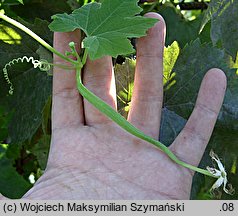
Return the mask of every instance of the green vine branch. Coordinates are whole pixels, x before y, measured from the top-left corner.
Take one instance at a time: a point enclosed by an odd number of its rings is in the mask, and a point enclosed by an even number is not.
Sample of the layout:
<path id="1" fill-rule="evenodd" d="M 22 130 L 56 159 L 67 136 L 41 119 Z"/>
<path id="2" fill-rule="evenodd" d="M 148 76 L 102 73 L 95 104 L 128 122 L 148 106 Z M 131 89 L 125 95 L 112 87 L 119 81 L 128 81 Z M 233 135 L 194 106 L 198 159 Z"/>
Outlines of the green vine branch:
<path id="1" fill-rule="evenodd" d="M 45 41 L 40 37 L 33 32 L 28 28 L 15 20 L 5 15 L 4 15 L 2 11 L 0 11 L 0 18 L 11 24 L 20 29 L 30 36 L 34 39 L 51 52 L 57 55 L 63 59 L 71 63 L 75 63 L 75 61 L 67 57 L 63 54 L 55 49 L 51 46 Z"/>

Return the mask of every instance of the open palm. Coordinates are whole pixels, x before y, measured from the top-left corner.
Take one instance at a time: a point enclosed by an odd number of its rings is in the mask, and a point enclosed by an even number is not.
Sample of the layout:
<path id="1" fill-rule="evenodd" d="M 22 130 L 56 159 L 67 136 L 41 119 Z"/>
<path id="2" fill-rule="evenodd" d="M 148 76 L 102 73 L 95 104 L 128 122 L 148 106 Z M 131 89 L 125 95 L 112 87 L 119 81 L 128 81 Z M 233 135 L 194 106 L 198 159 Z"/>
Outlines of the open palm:
<path id="1" fill-rule="evenodd" d="M 62 69 L 54 68 L 52 123 L 52 142 L 46 172 L 23 198 L 36 199 L 189 199 L 193 172 L 176 164 L 157 148 L 129 134 L 107 118 L 81 97 L 76 88 L 75 71 L 66 71 Z M 155 17 L 161 20 L 149 31 L 147 36 L 138 40 L 137 47 L 137 62 L 132 105 L 128 117 L 128 121 L 147 134 L 157 139 L 159 135 L 160 121 L 163 96 L 163 52 L 165 33 L 165 24 L 162 17 L 154 13 L 150 13 L 145 16 Z M 222 103 L 226 86 L 226 79 L 224 73 L 218 69 L 211 69 L 203 79 L 196 104 L 193 112 L 185 127 L 170 147 L 179 159 L 191 164 L 197 166 L 200 160 L 211 135 L 218 114 Z M 84 85 L 116 110 L 116 97 L 114 76 L 111 58 L 106 57 L 93 62 L 88 61 L 83 74 Z M 77 31 L 72 33 L 55 33 L 54 47 L 63 52 L 68 49 L 68 44 L 71 40 L 79 43 L 81 34 Z M 55 62 L 66 64 L 60 59 L 55 56 Z"/>

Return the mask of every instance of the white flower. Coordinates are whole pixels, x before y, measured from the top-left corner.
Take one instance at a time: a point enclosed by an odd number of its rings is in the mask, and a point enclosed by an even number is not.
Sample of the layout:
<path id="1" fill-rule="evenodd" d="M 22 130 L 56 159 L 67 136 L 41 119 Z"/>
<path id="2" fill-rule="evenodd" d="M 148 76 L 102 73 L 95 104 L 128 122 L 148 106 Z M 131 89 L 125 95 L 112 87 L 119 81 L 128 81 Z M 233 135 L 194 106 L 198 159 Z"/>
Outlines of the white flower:
<path id="1" fill-rule="evenodd" d="M 223 189 L 226 193 L 231 195 L 234 194 L 234 190 L 235 191 L 230 184 L 228 185 L 229 189 L 226 188 L 227 182 L 227 174 L 223 165 L 217 155 L 211 150 L 210 155 L 213 160 L 217 163 L 219 170 L 214 168 L 208 167 L 207 168 L 207 169 L 213 176 L 218 178 L 216 182 L 215 182 L 210 190 L 211 191 L 213 191 L 218 188 L 223 184 Z"/>

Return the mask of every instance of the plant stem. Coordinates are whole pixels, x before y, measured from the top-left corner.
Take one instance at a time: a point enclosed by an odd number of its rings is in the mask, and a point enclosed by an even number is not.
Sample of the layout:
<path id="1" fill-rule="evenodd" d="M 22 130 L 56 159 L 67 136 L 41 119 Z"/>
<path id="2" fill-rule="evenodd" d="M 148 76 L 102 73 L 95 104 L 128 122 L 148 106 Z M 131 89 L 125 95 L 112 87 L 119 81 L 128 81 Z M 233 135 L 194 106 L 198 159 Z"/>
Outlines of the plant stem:
<path id="1" fill-rule="evenodd" d="M 53 53 L 57 55 L 63 59 L 74 64 L 75 64 L 75 61 L 67 57 L 60 52 L 55 49 L 51 46 L 45 41 L 29 29 L 20 23 L 15 20 L 10 18 L 2 13 L 0 13 L 0 18 L 13 25 L 20 29 L 26 33 L 41 44 L 43 46 L 47 49 Z"/>
<path id="2" fill-rule="evenodd" d="M 88 53 L 88 49 L 85 49 L 84 52 L 82 60 L 82 64 L 85 65 L 87 60 Z"/>
<path id="3" fill-rule="evenodd" d="M 131 124 L 123 117 L 117 112 L 102 100 L 94 94 L 87 89 L 83 84 L 81 78 L 81 68 L 77 67 L 76 70 L 77 87 L 81 95 L 86 99 L 99 110 L 113 121 L 116 123 L 125 130 L 131 134 L 152 144 L 159 148 L 163 152 L 168 155 L 168 157 L 176 163 L 182 166 L 211 177 L 214 177 L 209 171 L 193 166 L 184 162 L 180 160 L 174 155 L 172 151 L 163 144 L 149 136 L 146 135 L 141 131 Z"/>

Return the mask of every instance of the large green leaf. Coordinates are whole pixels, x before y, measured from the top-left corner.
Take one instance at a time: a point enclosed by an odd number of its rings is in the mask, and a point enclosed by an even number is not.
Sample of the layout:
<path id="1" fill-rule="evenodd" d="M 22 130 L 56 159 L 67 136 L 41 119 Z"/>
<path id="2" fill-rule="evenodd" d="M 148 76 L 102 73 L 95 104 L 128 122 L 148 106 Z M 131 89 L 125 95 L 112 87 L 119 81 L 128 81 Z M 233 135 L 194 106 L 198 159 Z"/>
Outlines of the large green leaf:
<path id="1" fill-rule="evenodd" d="M 15 110 L 14 114 L 9 126 L 10 131 L 10 136 L 13 142 L 19 142 L 23 141 L 32 137 L 32 136 L 40 125 L 42 120 L 42 111 L 45 104 L 50 94 L 51 90 L 50 86 L 51 78 L 45 73 L 37 69 L 32 69 L 32 64 L 23 64 L 22 67 L 18 66 L 14 67 L 14 65 L 11 70 L 14 74 L 15 73 L 19 75 L 11 79 L 13 83 L 15 88 L 13 96 L 9 99 L 10 107 Z"/>
<path id="2" fill-rule="evenodd" d="M 211 0 L 209 4 L 208 8 L 205 13 L 201 24 L 201 31 L 207 23 L 212 19 L 217 17 L 222 14 L 227 7 L 234 1 L 232 0 Z"/>
<path id="3" fill-rule="evenodd" d="M 10 198 L 14 198 L 14 199 L 22 197 L 26 191 L 30 189 L 31 185 L 30 183 L 26 181 L 23 177 L 18 174 L 16 170 L 13 166 L 11 160 L 8 159 L 5 154 L 6 150 L 5 148 L 4 148 L 0 145 L 0 193 Z"/>
<path id="4" fill-rule="evenodd" d="M 212 40 L 214 44 L 215 44 L 220 41 L 222 45 L 231 56 L 235 59 L 237 55 L 238 49 L 238 1 L 232 1 L 220 14 L 212 18 L 211 35 Z"/>
<path id="5" fill-rule="evenodd" d="M 0 145 L 5 139 L 6 141 L 6 139 L 8 135 L 8 126 L 9 120 L 11 116 L 9 113 L 8 114 L 4 106 L 0 106 Z"/>
<path id="6" fill-rule="evenodd" d="M 137 5 L 138 0 L 105 0 L 100 3 L 94 3 L 88 4 L 76 10 L 71 14 L 59 14 L 52 17 L 54 20 L 49 26 L 52 31 L 63 32 L 68 32 L 76 29 L 80 29 L 84 31 L 87 37 L 83 41 L 83 46 L 88 49 L 90 58 L 92 59 L 96 59 L 106 55 L 116 57 L 120 54 L 124 54 L 124 55 L 132 53 L 134 50 L 128 38 L 146 36 L 146 30 L 154 25 L 157 21 L 156 19 L 142 17 L 140 16 L 134 16 L 142 11 Z"/>
<path id="7" fill-rule="evenodd" d="M 207 23 L 207 22 L 211 20 L 211 38 L 214 44 L 215 44 L 219 43 L 221 46 L 225 48 L 228 53 L 229 54 L 235 59 L 237 55 L 238 47 L 238 12 L 237 14 L 238 8 L 238 1 L 230 0 L 211 0 L 209 7 L 204 16 L 203 21 L 201 27 L 202 30 Z"/>
<path id="8" fill-rule="evenodd" d="M 10 138 L 12 142 L 21 142 L 32 137 L 40 125 L 42 120 L 42 111 L 48 98 L 51 93 L 51 77 L 47 75 L 47 73 L 43 72 L 38 69 L 34 69 L 30 63 L 26 63 L 24 62 L 8 67 L 10 80 L 11 80 L 15 88 L 13 96 L 9 96 L 8 93 L 9 87 L 3 77 L 3 75 L 0 76 L 1 89 L 0 94 L 0 104 L 4 104 L 9 110 L 14 110 L 14 113 L 10 122 L 9 127 Z M 0 59 L 0 68 L 2 69 L 6 63 L 15 58 L 18 58 L 24 56 L 33 56 L 37 59 L 39 59 L 39 55 L 35 52 L 39 50 L 39 46 L 35 41 L 19 31 L 18 32 L 22 38 L 21 44 L 10 45 L 0 41 L 0 54 L 5 57 Z M 44 35 L 45 40 L 52 40 L 50 37 L 51 33 L 47 29 L 47 22 L 43 22 L 38 20 L 30 27 L 41 35 Z"/>
<path id="9" fill-rule="evenodd" d="M 182 50 L 172 71 L 173 75 L 169 82 L 170 87 L 165 93 L 165 106 L 172 111 L 174 111 L 181 116 L 187 119 L 192 111 L 201 82 L 206 72 L 213 67 L 217 67 L 227 71 L 228 69 L 225 62 L 225 55 L 224 51 L 213 47 L 211 44 L 201 44 L 200 40 L 198 39 L 188 45 Z"/>
<path id="10" fill-rule="evenodd" d="M 192 21 L 186 20 L 178 9 L 177 9 L 172 5 L 168 4 L 170 5 L 162 5 L 164 6 L 158 8 L 159 10 L 158 12 L 162 15 L 165 20 L 166 24 L 167 31 L 166 36 L 166 46 L 170 45 L 175 41 L 177 41 L 180 47 L 182 48 L 188 43 L 192 40 L 194 40 L 198 37 L 201 20 L 202 19 L 198 18 Z"/>

